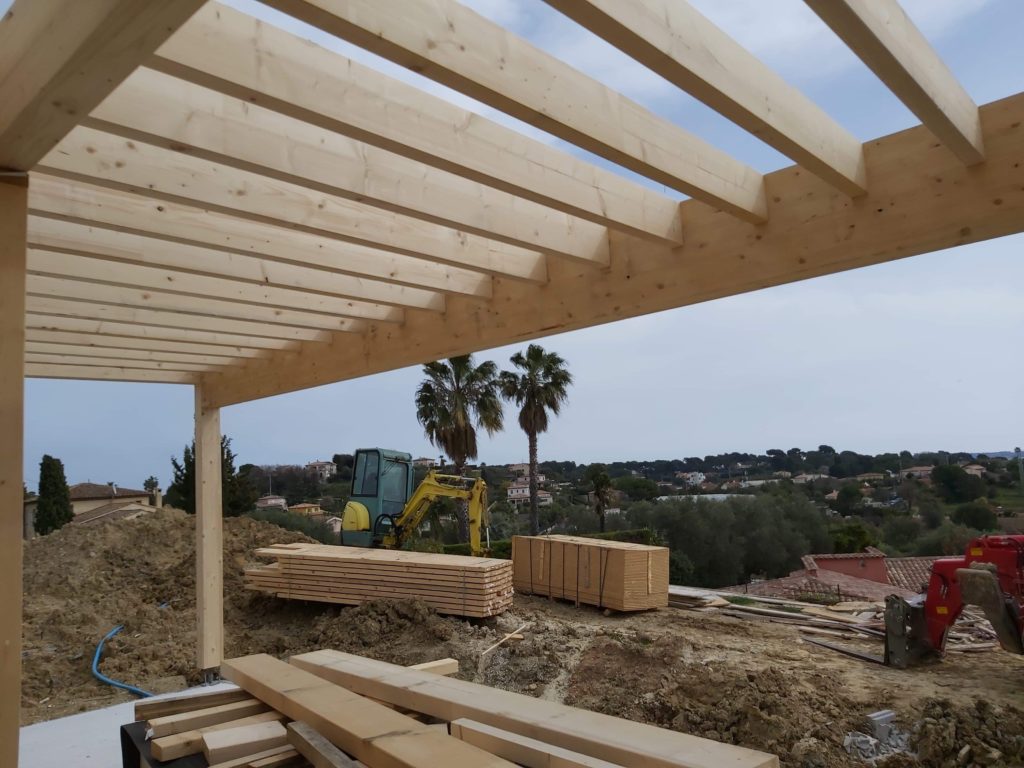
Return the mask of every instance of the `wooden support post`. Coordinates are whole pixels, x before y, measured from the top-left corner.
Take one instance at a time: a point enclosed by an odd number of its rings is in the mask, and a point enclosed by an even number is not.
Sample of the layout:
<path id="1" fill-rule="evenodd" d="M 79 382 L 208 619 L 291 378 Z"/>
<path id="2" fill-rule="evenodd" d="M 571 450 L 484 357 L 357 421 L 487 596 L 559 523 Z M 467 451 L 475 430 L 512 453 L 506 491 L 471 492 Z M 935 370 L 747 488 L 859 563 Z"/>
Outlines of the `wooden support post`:
<path id="1" fill-rule="evenodd" d="M 0 765 L 17 766 L 20 718 L 23 500 L 24 352 L 25 341 L 24 318 L 26 272 L 27 176 L 23 175 L 0 175 L 0 435 L 4 436 L 0 442 Z"/>
<path id="2" fill-rule="evenodd" d="M 223 658 L 223 578 L 221 446 L 220 409 L 204 407 L 202 386 L 197 384 L 195 388 L 195 442 L 196 556 L 197 662 L 200 670 L 217 670 Z"/>

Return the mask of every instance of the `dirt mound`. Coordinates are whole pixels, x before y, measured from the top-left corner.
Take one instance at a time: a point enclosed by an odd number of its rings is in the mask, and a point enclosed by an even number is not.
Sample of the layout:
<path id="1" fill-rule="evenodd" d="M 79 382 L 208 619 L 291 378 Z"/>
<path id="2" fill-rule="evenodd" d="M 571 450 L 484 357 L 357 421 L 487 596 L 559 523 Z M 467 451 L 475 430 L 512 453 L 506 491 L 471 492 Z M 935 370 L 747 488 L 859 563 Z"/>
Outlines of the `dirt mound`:
<path id="1" fill-rule="evenodd" d="M 999 766 L 1024 766 L 1024 713 L 1012 706 L 997 707 L 979 699 L 970 707 L 956 705 L 945 699 L 931 699 L 924 703 L 922 720 L 912 739 L 912 745 L 917 753 L 920 765 L 930 768 L 945 768 L 960 765 Z"/>

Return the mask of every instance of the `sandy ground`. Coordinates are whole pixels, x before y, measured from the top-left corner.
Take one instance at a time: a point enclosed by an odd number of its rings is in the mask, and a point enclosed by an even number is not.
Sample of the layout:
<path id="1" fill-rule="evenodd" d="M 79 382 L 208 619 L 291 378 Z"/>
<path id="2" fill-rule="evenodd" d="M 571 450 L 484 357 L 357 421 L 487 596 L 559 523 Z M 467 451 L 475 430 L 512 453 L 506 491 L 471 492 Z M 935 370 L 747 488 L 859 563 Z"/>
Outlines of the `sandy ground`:
<path id="1" fill-rule="evenodd" d="M 462 678 L 778 754 L 786 768 L 840 768 L 866 765 L 841 748 L 846 733 L 862 729 L 865 714 L 884 708 L 895 709 L 901 726 L 912 732 L 918 757 L 889 760 L 884 766 L 1024 765 L 1024 658 L 999 651 L 950 655 L 941 663 L 905 672 L 873 665 L 803 643 L 793 627 L 673 609 L 621 616 L 533 597 L 517 596 L 513 610 L 493 620 L 473 621 L 438 616 L 420 602 L 378 602 L 350 609 L 273 599 L 241 589 L 241 571 L 256 546 L 304 538 L 249 519 L 226 520 L 226 620 L 228 656 L 262 651 L 283 656 L 318 648 L 336 648 L 406 665 L 449 656 L 460 659 Z M 100 669 L 110 676 L 154 691 L 173 690 L 195 681 L 192 521 L 184 515 L 168 514 L 62 531 L 26 546 L 26 570 L 24 722 L 36 722 L 129 698 L 93 678 L 88 670 L 96 641 L 118 622 L 127 628 L 110 643 Z M 481 651 L 525 623 L 524 640 L 507 643 L 481 659 Z M 966 745 L 972 747 L 962 764 L 957 756 Z"/>

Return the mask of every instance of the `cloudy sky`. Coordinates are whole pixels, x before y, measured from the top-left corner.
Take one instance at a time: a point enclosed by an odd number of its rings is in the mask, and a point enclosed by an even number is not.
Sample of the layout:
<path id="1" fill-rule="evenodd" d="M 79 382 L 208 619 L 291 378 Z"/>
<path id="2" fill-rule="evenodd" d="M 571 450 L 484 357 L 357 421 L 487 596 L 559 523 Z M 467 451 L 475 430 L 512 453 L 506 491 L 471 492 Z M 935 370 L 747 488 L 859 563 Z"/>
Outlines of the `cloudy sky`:
<path id="1" fill-rule="evenodd" d="M 1020 388 L 1024 375 L 1024 235 L 987 242 L 549 338 L 541 343 L 565 356 L 576 379 L 569 406 L 540 440 L 541 458 L 583 462 L 676 457 L 830 444 L 863 452 L 936 449 L 982 451 L 1007 450 L 1024 441 Z M 183 386 L 29 380 L 26 384 L 26 483 L 34 489 L 43 453 L 62 457 L 71 483 L 88 480 L 138 487 L 150 473 L 169 483 L 170 458 L 192 439 L 192 390 Z M 413 395 L 421 373 L 412 368 L 223 409 L 222 423 L 242 463 L 300 463 L 365 446 L 384 446 L 434 456 L 414 418 Z M 917 121 L 799 0 L 694 0 L 699 9 L 802 90 L 862 141 L 914 125 Z M 790 162 L 556 13 L 539 0 L 473 0 L 472 7 L 765 173 Z M 1016 0 L 903 0 L 905 7 L 978 104 L 1024 90 L 1024 4 Z M 230 0 L 233 5 L 558 146 L 559 141 L 247 0 Z M 527 444 L 510 411 L 506 432 L 481 442 L 481 460 L 492 464 L 524 460 Z M 500 348 L 479 354 L 503 365 L 516 348 Z"/>

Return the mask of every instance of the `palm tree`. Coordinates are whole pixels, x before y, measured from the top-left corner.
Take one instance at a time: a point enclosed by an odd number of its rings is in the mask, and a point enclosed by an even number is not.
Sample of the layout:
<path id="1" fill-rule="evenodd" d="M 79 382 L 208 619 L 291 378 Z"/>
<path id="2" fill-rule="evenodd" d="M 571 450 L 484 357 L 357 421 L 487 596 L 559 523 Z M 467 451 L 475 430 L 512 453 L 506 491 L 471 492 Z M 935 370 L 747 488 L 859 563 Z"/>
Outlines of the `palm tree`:
<path id="1" fill-rule="evenodd" d="M 425 380 L 421 382 L 415 397 L 417 417 L 431 443 L 443 451 L 451 460 L 458 475 L 462 475 L 467 461 L 478 457 L 477 428 L 483 428 L 489 435 L 501 431 L 503 424 L 503 414 L 497 366 L 489 360 L 475 366 L 472 355 L 464 355 L 426 364 L 423 369 Z M 466 503 L 459 503 L 457 510 L 460 540 L 464 542 L 468 540 L 468 517 Z"/>
<path id="2" fill-rule="evenodd" d="M 520 351 L 509 359 L 519 371 L 504 371 L 501 375 L 502 394 L 520 407 L 519 424 L 528 437 L 529 449 L 530 529 L 533 536 L 539 532 L 537 473 L 537 436 L 548 429 L 548 411 L 556 415 L 567 398 L 567 390 L 573 378 L 565 366 L 565 360 L 555 353 L 546 352 L 540 345 L 530 344 L 524 356 Z"/>
<path id="3" fill-rule="evenodd" d="M 611 496 L 612 486 L 612 481 L 606 470 L 605 466 L 601 464 L 593 464 L 588 467 L 585 476 L 593 488 L 593 500 L 596 514 L 599 518 L 600 532 L 605 532 L 605 511 Z"/>

